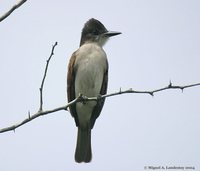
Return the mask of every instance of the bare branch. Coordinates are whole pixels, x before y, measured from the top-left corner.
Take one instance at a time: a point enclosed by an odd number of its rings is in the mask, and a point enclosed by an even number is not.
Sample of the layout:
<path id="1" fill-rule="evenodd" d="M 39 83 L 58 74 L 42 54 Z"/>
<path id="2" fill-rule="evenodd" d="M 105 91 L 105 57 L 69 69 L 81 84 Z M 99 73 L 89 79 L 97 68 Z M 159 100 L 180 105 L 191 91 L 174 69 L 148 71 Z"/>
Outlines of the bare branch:
<path id="1" fill-rule="evenodd" d="M 39 111 L 33 114 L 30 114 L 30 112 L 28 112 L 28 117 L 20 122 L 11 126 L 0 129 L 0 133 L 11 131 L 14 131 L 19 127 L 41 116 L 56 112 L 63 110 L 67 110 L 68 107 L 78 102 L 92 101 L 96 101 L 110 97 L 118 95 L 131 93 L 144 94 L 148 94 L 152 96 L 156 93 L 166 90 L 171 89 L 179 89 L 183 91 L 184 89 L 197 86 L 200 86 L 200 83 L 193 84 L 182 86 L 176 86 L 172 85 L 172 82 L 170 81 L 169 85 L 166 86 L 162 88 L 157 89 L 150 91 L 141 91 L 133 90 L 132 88 L 124 91 L 122 91 L 121 87 L 120 90 L 118 92 L 107 94 L 101 96 L 95 97 L 87 97 L 81 94 L 75 99 L 69 103 L 63 106 L 48 110 L 43 111 L 43 89 L 46 77 L 49 64 L 51 59 L 54 54 L 54 50 L 57 45 L 57 42 L 55 42 L 55 43 L 52 47 L 50 55 L 47 61 L 46 60 L 46 65 L 43 77 L 40 88 L 39 87 L 40 93 L 40 104 Z"/>
<path id="2" fill-rule="evenodd" d="M 78 102 L 89 101 L 97 101 L 104 98 L 115 96 L 123 94 L 133 93 L 138 94 L 148 94 L 152 96 L 156 93 L 166 90 L 173 89 L 178 89 L 182 90 L 188 88 L 199 86 L 200 86 L 200 83 L 193 84 L 182 86 L 173 86 L 171 82 L 169 85 L 162 88 L 157 89 L 150 91 L 138 91 L 130 89 L 123 91 L 121 89 L 117 92 L 104 95 L 103 95 L 99 97 L 87 97 L 83 95 L 80 94 L 79 97 L 78 97 L 66 105 L 54 109 L 43 111 L 38 111 L 37 113 L 30 115 L 30 113 L 28 114 L 28 118 L 25 119 L 19 123 L 15 124 L 11 126 L 0 129 L 0 133 L 11 131 L 15 131 L 15 129 L 37 118 L 41 116 L 56 112 L 64 110 L 68 110 L 67 109 L 69 106 L 74 104 Z"/>
<path id="3" fill-rule="evenodd" d="M 58 43 L 56 41 L 55 43 L 52 47 L 52 49 L 49 57 L 47 61 L 46 60 L 46 65 L 44 74 L 40 88 L 39 87 L 40 93 L 40 104 L 39 111 L 40 113 L 43 109 L 43 88 L 45 80 L 46 77 L 49 64 L 49 63 L 51 59 L 54 54 L 54 50 Z"/>
<path id="4" fill-rule="evenodd" d="M 89 98 L 85 97 L 84 97 L 81 95 L 78 96 L 78 97 L 66 105 L 59 107 L 49 110 L 43 111 L 38 111 L 38 112 L 31 115 L 30 116 L 30 112 L 28 112 L 28 118 L 27 118 L 20 122 L 11 126 L 0 129 L 0 133 L 11 131 L 15 131 L 15 129 L 35 119 L 41 116 L 42 116 L 52 113 L 57 112 L 63 110 L 67 110 L 68 107 L 71 106 L 71 105 L 84 100 L 89 101 L 93 101 L 93 99 L 90 100 Z"/>
<path id="5" fill-rule="evenodd" d="M 22 0 L 20 1 L 16 4 L 8 11 L 0 17 L 0 23 L 2 21 L 10 15 L 13 11 L 19 7 L 28 0 Z"/>
<path id="6" fill-rule="evenodd" d="M 132 88 L 128 90 L 122 91 L 121 92 L 121 87 L 119 92 L 118 92 L 105 95 L 104 95 L 100 98 L 105 98 L 118 95 L 123 94 L 131 93 L 142 94 L 148 94 L 152 96 L 154 96 L 154 92 L 155 93 L 166 90 L 173 89 L 179 89 L 183 91 L 183 89 L 189 88 L 191 87 L 200 86 L 200 83 L 193 84 L 182 86 L 173 86 L 171 82 L 170 83 L 169 85 L 162 88 L 157 89 L 150 91 L 141 91 L 133 90 Z"/>

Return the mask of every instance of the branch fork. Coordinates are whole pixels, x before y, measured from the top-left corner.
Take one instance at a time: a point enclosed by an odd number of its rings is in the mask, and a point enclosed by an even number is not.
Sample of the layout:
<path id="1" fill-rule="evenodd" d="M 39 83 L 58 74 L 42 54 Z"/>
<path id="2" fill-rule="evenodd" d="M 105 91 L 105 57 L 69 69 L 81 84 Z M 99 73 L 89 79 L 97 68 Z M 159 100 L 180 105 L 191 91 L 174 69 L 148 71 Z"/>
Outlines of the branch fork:
<path id="1" fill-rule="evenodd" d="M 118 95 L 125 94 L 133 93 L 136 94 L 148 94 L 152 96 L 154 96 L 154 94 L 159 92 L 171 89 L 179 89 L 183 91 L 184 89 L 192 87 L 200 86 L 200 83 L 193 84 L 182 86 L 174 86 L 170 80 L 170 84 L 162 88 L 157 89 L 150 91 L 140 91 L 134 90 L 131 88 L 127 90 L 122 91 L 121 87 L 118 92 L 102 95 L 100 95 L 96 97 L 88 97 L 82 94 L 79 94 L 79 96 L 77 98 L 70 102 L 65 105 L 49 110 L 43 110 L 43 89 L 46 77 L 49 64 L 51 59 L 54 54 L 54 50 L 57 45 L 57 42 L 55 42 L 55 43 L 52 47 L 50 55 L 47 61 L 46 60 L 46 65 L 40 88 L 39 87 L 40 95 L 40 103 L 38 112 L 31 114 L 29 110 L 28 113 L 28 117 L 22 121 L 16 124 L 0 129 L 0 133 L 12 131 L 15 131 L 19 127 L 41 116 L 42 116 L 60 111 L 64 110 L 65 112 L 68 108 L 68 107 L 78 102 L 83 102 L 83 103 L 87 101 L 97 101 L 106 98 Z"/>

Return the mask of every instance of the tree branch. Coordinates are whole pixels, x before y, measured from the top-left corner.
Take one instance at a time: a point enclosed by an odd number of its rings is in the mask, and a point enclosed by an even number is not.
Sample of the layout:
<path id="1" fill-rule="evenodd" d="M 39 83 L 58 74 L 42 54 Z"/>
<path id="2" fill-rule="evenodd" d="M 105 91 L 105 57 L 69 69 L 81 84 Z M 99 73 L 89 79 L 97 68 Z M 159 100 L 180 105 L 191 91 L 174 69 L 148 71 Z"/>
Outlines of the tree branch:
<path id="1" fill-rule="evenodd" d="M 55 43 L 52 47 L 51 53 L 47 61 L 46 60 L 46 65 L 44 74 L 40 88 L 39 87 L 40 93 L 40 104 L 39 111 L 40 113 L 43 109 L 43 88 L 45 80 L 46 77 L 49 64 L 49 63 L 51 59 L 54 54 L 54 50 L 57 45 L 57 42 L 55 42 Z"/>
<path id="2" fill-rule="evenodd" d="M 121 89 L 117 92 L 103 95 L 102 96 L 94 97 L 87 97 L 81 94 L 75 99 L 69 103 L 63 106 L 48 110 L 43 111 L 43 88 L 45 81 L 49 64 L 51 59 L 54 54 L 54 50 L 57 45 L 57 42 L 55 42 L 55 43 L 52 47 L 51 52 L 46 64 L 45 70 L 41 84 L 40 89 L 39 87 L 40 93 L 40 106 L 38 112 L 34 113 L 35 114 L 30 114 L 30 112 L 28 112 L 28 117 L 23 120 L 20 122 L 10 126 L 0 129 L 0 133 L 11 131 L 15 131 L 16 128 L 20 127 L 25 124 L 41 116 L 42 116 L 60 111 L 65 110 L 67 110 L 68 107 L 78 102 L 93 101 L 97 101 L 106 98 L 123 94 L 133 93 L 138 94 L 147 94 L 153 96 L 154 96 L 154 94 L 159 92 L 171 89 L 179 89 L 183 91 L 184 89 L 194 87 L 196 86 L 200 86 L 200 83 L 193 84 L 182 86 L 176 86 L 172 85 L 172 82 L 170 81 L 169 85 L 168 85 L 164 87 L 160 88 L 150 91 L 142 91 L 134 90 L 131 88 L 127 90 L 123 91 Z"/>
<path id="3" fill-rule="evenodd" d="M 100 98 L 105 98 L 117 95 L 130 93 L 143 94 L 148 94 L 152 96 L 154 96 L 155 93 L 166 90 L 173 89 L 179 89 L 183 91 L 184 89 L 197 86 L 200 86 L 200 83 L 193 84 L 182 86 L 176 86 L 172 85 L 171 80 L 169 84 L 169 85 L 162 88 L 157 89 L 150 91 L 140 91 L 134 90 L 131 88 L 127 90 L 123 91 L 121 91 L 121 88 L 119 92 L 109 94 L 105 95 L 104 95 Z"/>
<path id="4" fill-rule="evenodd" d="M 171 82 L 170 83 L 169 85 L 162 88 L 157 89 L 150 91 L 139 91 L 130 89 L 123 91 L 121 89 L 117 92 L 104 95 L 96 97 L 87 97 L 83 95 L 80 94 L 78 97 L 66 105 L 54 109 L 42 111 L 38 111 L 37 113 L 30 115 L 30 113 L 29 113 L 27 118 L 20 122 L 11 126 L 0 129 L 0 133 L 11 131 L 15 131 L 15 129 L 37 118 L 41 116 L 43 116 L 52 113 L 64 110 L 67 110 L 68 107 L 78 102 L 89 101 L 97 101 L 101 99 L 106 98 L 123 94 L 133 93 L 138 94 L 148 94 L 152 96 L 156 93 L 167 90 L 172 89 L 179 89 L 183 91 L 183 89 L 199 86 L 200 86 L 200 83 L 193 84 L 182 86 L 173 86 Z"/>
<path id="5" fill-rule="evenodd" d="M 8 11 L 0 17 L 0 22 L 4 20 L 6 18 L 15 10 L 19 7 L 28 0 L 22 0 L 20 1 L 16 4 Z"/>
<path id="6" fill-rule="evenodd" d="M 67 105 L 59 107 L 54 109 L 43 111 L 38 111 L 37 113 L 30 115 L 29 111 L 28 113 L 28 117 L 22 121 L 18 123 L 11 126 L 0 129 L 0 133 L 11 131 L 15 131 L 15 129 L 35 119 L 41 116 L 42 116 L 52 113 L 63 110 L 66 110 L 67 108 L 68 107 L 74 103 L 75 103 L 80 99 L 78 98 L 74 100 L 67 104 Z"/>

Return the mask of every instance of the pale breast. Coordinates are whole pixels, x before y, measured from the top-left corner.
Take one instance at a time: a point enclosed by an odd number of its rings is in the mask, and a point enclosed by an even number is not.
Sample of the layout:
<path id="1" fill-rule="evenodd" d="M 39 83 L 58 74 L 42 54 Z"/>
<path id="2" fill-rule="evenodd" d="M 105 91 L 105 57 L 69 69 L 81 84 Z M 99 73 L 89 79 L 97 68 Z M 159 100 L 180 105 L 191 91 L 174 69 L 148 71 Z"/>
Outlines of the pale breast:
<path id="1" fill-rule="evenodd" d="M 104 51 L 101 47 L 96 44 L 92 44 L 88 43 L 80 47 L 78 51 L 77 52 L 77 56 L 75 64 L 76 71 L 75 86 L 75 93 L 77 97 L 80 93 L 89 97 L 93 97 L 99 95 L 100 93 L 101 88 L 103 80 L 103 77 L 107 67 L 107 59 L 106 55 Z"/>
<path id="2" fill-rule="evenodd" d="M 76 75 L 75 76 L 75 92 L 76 98 L 80 93 L 88 97 L 97 97 L 100 93 L 101 88 L 102 86 L 104 74 L 106 71 L 108 66 L 107 62 L 107 58 L 105 53 L 103 49 L 96 44 L 91 44 L 87 43 L 87 44 L 82 45 L 76 53 L 75 70 Z M 82 128 L 87 127 L 87 125 L 90 120 L 94 107 L 95 106 L 97 102 L 93 101 L 88 101 L 90 102 L 82 103 L 80 102 L 76 104 L 76 109 L 78 117 L 79 123 Z"/>

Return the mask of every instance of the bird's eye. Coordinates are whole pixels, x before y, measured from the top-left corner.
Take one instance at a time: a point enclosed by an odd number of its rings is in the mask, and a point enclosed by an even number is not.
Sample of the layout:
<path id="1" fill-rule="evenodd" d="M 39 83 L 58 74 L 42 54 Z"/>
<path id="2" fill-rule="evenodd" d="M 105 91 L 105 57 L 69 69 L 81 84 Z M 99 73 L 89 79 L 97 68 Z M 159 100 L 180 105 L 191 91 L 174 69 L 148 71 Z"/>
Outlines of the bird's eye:
<path id="1" fill-rule="evenodd" d="M 93 35 L 98 35 L 99 34 L 97 29 L 93 29 L 92 32 Z"/>

